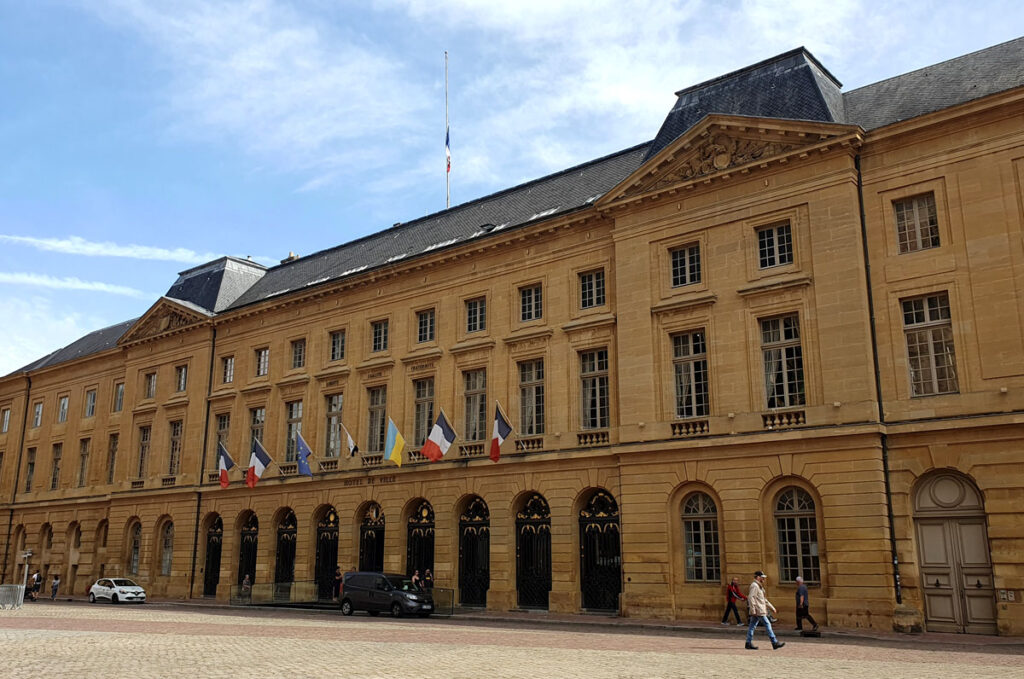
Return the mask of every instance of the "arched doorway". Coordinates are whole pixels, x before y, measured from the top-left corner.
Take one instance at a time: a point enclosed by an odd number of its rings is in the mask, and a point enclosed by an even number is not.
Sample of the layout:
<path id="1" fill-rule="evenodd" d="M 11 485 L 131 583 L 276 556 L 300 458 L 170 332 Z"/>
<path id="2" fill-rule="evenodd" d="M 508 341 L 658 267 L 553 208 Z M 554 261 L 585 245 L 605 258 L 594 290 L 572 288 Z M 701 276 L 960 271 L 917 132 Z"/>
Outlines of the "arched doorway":
<path id="1" fill-rule="evenodd" d="M 223 522 L 220 516 L 216 516 L 208 528 L 206 534 L 206 544 L 204 574 L 204 584 L 203 595 L 209 597 L 216 596 L 220 573 L 221 551 L 223 539 Z"/>
<path id="2" fill-rule="evenodd" d="M 434 568 L 434 548 L 435 526 L 434 512 L 429 501 L 423 500 L 417 506 L 407 523 L 407 553 L 406 574 L 411 577 L 415 570 L 420 570 L 421 578 L 425 570 Z"/>
<path id="3" fill-rule="evenodd" d="M 297 522 L 295 514 L 291 509 L 287 509 L 279 521 L 277 528 L 277 533 L 274 587 L 275 599 L 290 599 L 291 588 L 294 578 L 294 565 L 296 549 L 297 529 Z"/>
<path id="4" fill-rule="evenodd" d="M 619 595 L 621 591 L 621 553 L 618 506 L 613 497 L 604 490 L 597 490 L 579 513 L 582 608 L 591 610 L 614 611 L 619 610 Z"/>
<path id="5" fill-rule="evenodd" d="M 483 499 L 477 496 L 472 499 L 460 517 L 459 532 L 459 575 L 460 603 L 464 606 L 472 606 L 485 607 L 489 582 L 489 509 Z"/>
<path id="6" fill-rule="evenodd" d="M 129 536 L 129 552 L 128 557 L 127 570 L 130 575 L 137 576 L 140 570 L 140 563 L 142 539 L 142 529 L 141 524 L 137 520 L 130 529 Z"/>
<path id="7" fill-rule="evenodd" d="M 237 579 L 237 583 L 240 587 L 246 575 L 250 577 L 250 583 L 255 583 L 259 525 L 257 516 L 253 513 L 249 513 L 242 527 L 240 535 L 239 564 Z"/>
<path id="8" fill-rule="evenodd" d="M 335 576 L 338 560 L 339 525 L 337 511 L 331 506 L 326 508 L 317 524 L 316 563 L 315 568 L 318 595 L 318 599 L 328 601 L 334 597 Z"/>
<path id="9" fill-rule="evenodd" d="M 360 537 L 359 570 L 364 571 L 383 571 L 384 559 L 385 517 L 378 503 L 371 502 L 366 508 L 360 526 Z"/>
<path id="10" fill-rule="evenodd" d="M 81 524 L 73 521 L 69 526 L 66 538 L 66 560 L 68 572 L 65 583 L 62 583 L 62 589 L 69 595 L 75 594 L 75 588 L 77 580 L 77 575 L 80 559 L 82 536 Z"/>
<path id="11" fill-rule="evenodd" d="M 934 474 L 921 482 L 915 492 L 914 512 L 926 626 L 929 631 L 993 634 L 997 632 L 993 577 L 982 494 L 972 482 L 958 473 L 946 471 Z"/>
<path id="12" fill-rule="evenodd" d="M 537 493 L 533 493 L 518 513 L 516 519 L 516 550 L 518 602 L 520 607 L 547 609 L 551 584 L 551 550 L 550 509 L 544 497 Z"/>

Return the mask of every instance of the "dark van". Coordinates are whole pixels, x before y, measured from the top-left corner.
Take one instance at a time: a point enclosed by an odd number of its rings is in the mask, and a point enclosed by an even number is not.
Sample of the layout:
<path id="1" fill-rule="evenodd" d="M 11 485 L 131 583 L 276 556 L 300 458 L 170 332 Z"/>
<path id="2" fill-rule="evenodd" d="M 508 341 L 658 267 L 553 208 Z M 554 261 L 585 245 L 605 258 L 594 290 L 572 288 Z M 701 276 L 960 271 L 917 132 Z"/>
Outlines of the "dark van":
<path id="1" fill-rule="evenodd" d="M 371 616 L 376 616 L 382 611 L 389 611 L 396 617 L 415 614 L 426 618 L 435 609 L 431 593 L 413 586 L 411 579 L 403 575 L 374 572 L 349 572 L 344 574 L 340 596 L 340 607 L 343 615 L 350 615 L 357 610 L 367 611 Z"/>

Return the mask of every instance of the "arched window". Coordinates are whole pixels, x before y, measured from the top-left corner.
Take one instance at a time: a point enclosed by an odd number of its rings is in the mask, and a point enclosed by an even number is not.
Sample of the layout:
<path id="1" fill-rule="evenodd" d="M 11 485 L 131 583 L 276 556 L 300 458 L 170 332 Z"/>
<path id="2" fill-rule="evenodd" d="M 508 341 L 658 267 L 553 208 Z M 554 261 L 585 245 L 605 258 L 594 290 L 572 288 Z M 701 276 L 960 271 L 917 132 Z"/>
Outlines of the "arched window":
<path id="1" fill-rule="evenodd" d="M 720 580 L 720 556 L 717 508 L 712 498 L 704 492 L 696 492 L 687 496 L 683 504 L 682 516 L 686 559 L 686 580 L 693 581 L 716 582 Z"/>
<path id="2" fill-rule="evenodd" d="M 778 537 L 780 581 L 791 582 L 800 575 L 808 583 L 820 583 L 820 568 L 815 506 L 813 498 L 805 490 L 795 487 L 788 487 L 781 492 L 776 502 L 775 515 Z"/>
<path id="3" fill-rule="evenodd" d="M 139 565 L 141 549 L 142 533 L 141 524 L 136 523 L 132 529 L 130 535 L 130 552 L 128 568 L 129 573 L 133 575 L 137 575 L 139 571 Z"/>
<path id="4" fill-rule="evenodd" d="M 165 526 L 162 533 L 161 568 L 161 575 L 169 576 L 171 573 L 173 554 L 174 528 L 173 523 L 169 522 Z"/>

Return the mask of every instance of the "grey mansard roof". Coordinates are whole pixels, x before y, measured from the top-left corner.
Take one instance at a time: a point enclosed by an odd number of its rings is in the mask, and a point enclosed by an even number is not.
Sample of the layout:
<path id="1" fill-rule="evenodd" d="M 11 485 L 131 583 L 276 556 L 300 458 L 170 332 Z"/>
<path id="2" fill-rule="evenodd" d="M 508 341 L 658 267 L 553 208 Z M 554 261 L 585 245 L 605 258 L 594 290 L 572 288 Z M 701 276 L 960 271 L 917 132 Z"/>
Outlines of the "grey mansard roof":
<path id="1" fill-rule="evenodd" d="M 118 340 L 138 319 L 136 318 L 113 325 L 90 333 L 66 346 L 51 353 L 15 371 L 11 375 L 43 369 L 57 364 L 74 360 L 115 347 Z"/>
<path id="2" fill-rule="evenodd" d="M 182 272 L 165 296 L 177 300 L 190 303 L 207 312 L 219 312 L 225 309 L 262 277 L 266 270 L 264 266 L 254 262 L 233 257 L 223 257 L 213 261 Z"/>

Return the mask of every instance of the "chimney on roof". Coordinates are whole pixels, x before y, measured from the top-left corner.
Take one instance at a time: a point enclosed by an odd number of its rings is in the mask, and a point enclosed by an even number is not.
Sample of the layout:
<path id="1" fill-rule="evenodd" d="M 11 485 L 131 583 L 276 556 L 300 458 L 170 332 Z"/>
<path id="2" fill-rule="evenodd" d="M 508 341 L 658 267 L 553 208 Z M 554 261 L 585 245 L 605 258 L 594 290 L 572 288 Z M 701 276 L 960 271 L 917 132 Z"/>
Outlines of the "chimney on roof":
<path id="1" fill-rule="evenodd" d="M 295 260 L 299 258 L 299 256 L 293 252 L 290 251 L 288 256 L 284 259 L 280 260 L 280 264 L 284 264 Z"/>

